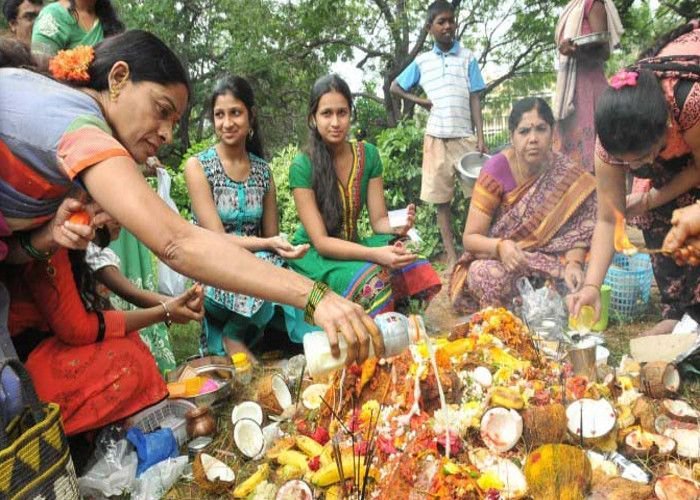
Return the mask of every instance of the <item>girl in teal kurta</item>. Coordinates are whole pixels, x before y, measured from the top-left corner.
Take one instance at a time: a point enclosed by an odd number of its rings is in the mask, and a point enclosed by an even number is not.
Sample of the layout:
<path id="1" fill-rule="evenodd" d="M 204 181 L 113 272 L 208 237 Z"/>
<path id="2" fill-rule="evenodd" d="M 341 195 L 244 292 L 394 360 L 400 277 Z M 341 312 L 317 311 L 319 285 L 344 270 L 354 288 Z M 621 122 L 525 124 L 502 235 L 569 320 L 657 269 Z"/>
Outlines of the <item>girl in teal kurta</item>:
<path id="1" fill-rule="evenodd" d="M 317 80 L 312 91 L 309 119 L 310 134 L 308 152 L 296 156 L 290 169 L 290 184 L 302 225 L 293 236 L 292 243 L 313 245 L 304 257 L 290 262 L 290 268 L 315 280 L 325 282 L 336 292 L 361 305 L 371 315 L 392 310 L 404 300 L 412 297 L 428 300 L 440 289 L 441 283 L 435 271 L 427 261 L 408 251 L 398 239 L 412 226 L 416 208 L 410 204 L 407 225 L 400 228 L 390 227 L 384 198 L 381 161 L 377 150 L 373 145 L 362 142 L 349 142 L 345 139 L 349 130 L 352 104 L 351 95 L 347 84 L 335 74 Z M 361 211 L 367 207 L 374 235 L 367 238 L 358 237 L 357 224 Z"/>
<path id="2" fill-rule="evenodd" d="M 278 234 L 278 217 L 274 184 L 270 168 L 262 158 L 262 147 L 256 118 L 253 92 L 246 80 L 239 77 L 225 77 L 216 84 L 210 104 L 213 123 L 219 143 L 187 161 L 185 176 L 197 224 L 213 231 L 226 233 L 259 258 L 278 266 L 286 266 L 285 258 L 294 259 L 308 251 L 308 245 L 293 246 Z M 293 341 L 300 342 L 304 333 L 311 330 L 311 326 L 304 323 L 302 311 L 286 306 L 279 306 L 271 302 L 243 294 L 207 287 L 205 291 L 205 328 L 208 352 L 214 354 L 245 352 L 252 356 L 250 349 L 257 347 L 267 325 L 273 323 L 277 330 L 286 330 Z"/>

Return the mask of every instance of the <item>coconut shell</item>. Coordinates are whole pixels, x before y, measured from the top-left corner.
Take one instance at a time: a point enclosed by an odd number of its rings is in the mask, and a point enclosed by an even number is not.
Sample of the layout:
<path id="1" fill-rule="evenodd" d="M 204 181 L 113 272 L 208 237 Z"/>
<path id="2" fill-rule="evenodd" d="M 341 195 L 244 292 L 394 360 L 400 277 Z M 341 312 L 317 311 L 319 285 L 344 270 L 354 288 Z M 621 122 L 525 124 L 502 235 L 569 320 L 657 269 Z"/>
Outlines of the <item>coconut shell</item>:
<path id="1" fill-rule="evenodd" d="M 642 396 L 635 401 L 632 408 L 632 413 L 639 422 L 642 429 L 648 432 L 655 432 L 655 422 L 656 418 L 660 412 L 657 402 L 646 397 Z"/>
<path id="2" fill-rule="evenodd" d="M 671 454 L 675 451 L 676 445 L 675 441 L 671 438 L 657 434 L 651 433 L 646 433 L 643 431 L 635 430 L 625 435 L 624 446 L 625 455 L 630 456 L 635 456 L 641 458 L 665 457 Z"/>
<path id="3" fill-rule="evenodd" d="M 663 434 L 675 440 L 677 444 L 676 452 L 678 456 L 695 460 L 700 459 L 700 430 L 678 429 L 667 428 Z"/>
<path id="4" fill-rule="evenodd" d="M 258 384 L 257 395 L 257 399 L 263 409 L 267 414 L 280 415 L 284 410 L 273 390 L 273 383 L 276 377 L 283 380 L 280 374 L 270 374 L 263 377 Z"/>
<path id="5" fill-rule="evenodd" d="M 653 488 L 649 485 L 633 481 L 620 477 L 610 477 L 608 476 L 599 482 L 594 483 L 590 494 L 586 500 L 644 500 L 652 497 Z"/>
<path id="6" fill-rule="evenodd" d="M 211 481 L 207 478 L 206 473 L 202 464 L 201 457 L 202 453 L 198 453 L 192 464 L 192 469 L 194 480 L 201 489 L 211 494 L 219 495 L 223 495 L 229 491 L 232 490 L 235 485 L 235 481 L 228 482 L 219 480 Z"/>
<path id="7" fill-rule="evenodd" d="M 697 425 L 700 420 L 700 413 L 684 401 L 665 399 L 662 403 L 663 412 L 672 419 L 683 422 L 693 423 Z"/>
<path id="8" fill-rule="evenodd" d="M 672 364 L 661 361 L 656 361 L 645 364 L 641 369 L 640 376 L 640 387 L 643 393 L 650 397 L 658 399 L 678 393 L 680 383 L 680 376 L 676 367 Z"/>
<path id="9" fill-rule="evenodd" d="M 590 462 L 582 449 L 573 446 L 561 444 L 546 444 L 534 450 L 528 456 L 524 468 L 530 495 L 537 499 L 583 499 L 590 486 L 592 475 L 592 470 Z"/>
<path id="10" fill-rule="evenodd" d="M 564 406 L 558 403 L 541 406 L 533 406 L 524 411 L 522 415 L 524 423 L 523 437 L 524 441 L 528 447 L 532 448 L 551 443 L 561 443 L 565 438 L 567 431 L 567 420 Z"/>
<path id="11" fill-rule="evenodd" d="M 700 488 L 693 482 L 687 479 L 672 475 L 666 475 L 657 480 L 654 487 L 654 492 L 659 500 L 694 499 L 700 498 Z"/>

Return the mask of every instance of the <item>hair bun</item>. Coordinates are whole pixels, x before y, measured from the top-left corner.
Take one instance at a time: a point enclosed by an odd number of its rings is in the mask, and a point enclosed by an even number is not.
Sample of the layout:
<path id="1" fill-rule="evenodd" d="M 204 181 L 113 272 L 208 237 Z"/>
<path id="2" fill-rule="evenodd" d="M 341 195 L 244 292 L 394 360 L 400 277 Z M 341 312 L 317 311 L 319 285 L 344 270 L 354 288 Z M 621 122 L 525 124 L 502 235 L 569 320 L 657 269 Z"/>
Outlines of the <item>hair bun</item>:
<path id="1" fill-rule="evenodd" d="M 59 80 L 77 83 L 86 83 L 90 81 L 89 68 L 95 57 L 94 47 L 82 45 L 72 49 L 59 51 L 49 62 L 49 70 L 52 76 Z"/>

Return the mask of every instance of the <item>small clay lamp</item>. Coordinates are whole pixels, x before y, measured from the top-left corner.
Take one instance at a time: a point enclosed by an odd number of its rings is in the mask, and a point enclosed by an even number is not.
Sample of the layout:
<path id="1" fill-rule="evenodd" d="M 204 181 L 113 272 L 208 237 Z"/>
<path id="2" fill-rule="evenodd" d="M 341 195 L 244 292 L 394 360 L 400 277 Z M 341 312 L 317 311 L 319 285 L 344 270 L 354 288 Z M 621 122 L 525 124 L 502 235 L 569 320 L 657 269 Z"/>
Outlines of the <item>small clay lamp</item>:
<path id="1" fill-rule="evenodd" d="M 197 437 L 213 435 L 216 431 L 217 425 L 216 420 L 209 406 L 201 406 L 188 411 L 185 416 L 187 420 L 186 428 L 188 436 L 193 439 Z"/>

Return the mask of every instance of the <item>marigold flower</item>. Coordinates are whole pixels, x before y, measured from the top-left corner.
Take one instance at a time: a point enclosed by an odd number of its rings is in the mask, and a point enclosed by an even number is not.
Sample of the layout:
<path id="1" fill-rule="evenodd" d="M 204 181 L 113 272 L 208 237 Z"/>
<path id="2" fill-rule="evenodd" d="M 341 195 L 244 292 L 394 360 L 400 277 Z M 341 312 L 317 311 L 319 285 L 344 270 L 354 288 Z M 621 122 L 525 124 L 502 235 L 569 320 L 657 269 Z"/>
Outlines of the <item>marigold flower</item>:
<path id="1" fill-rule="evenodd" d="M 84 83 L 89 82 L 90 78 L 88 70 L 95 56 L 93 47 L 89 46 L 79 46 L 72 49 L 59 51 L 49 62 L 49 70 L 53 77 L 59 80 L 80 83 Z"/>

